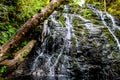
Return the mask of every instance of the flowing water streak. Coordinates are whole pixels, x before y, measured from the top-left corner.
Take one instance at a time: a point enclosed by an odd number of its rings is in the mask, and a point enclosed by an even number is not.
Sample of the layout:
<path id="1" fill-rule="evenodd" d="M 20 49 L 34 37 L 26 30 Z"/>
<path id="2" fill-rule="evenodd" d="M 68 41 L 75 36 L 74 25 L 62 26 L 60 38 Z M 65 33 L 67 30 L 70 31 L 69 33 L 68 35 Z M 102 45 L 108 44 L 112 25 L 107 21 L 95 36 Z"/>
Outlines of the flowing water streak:
<path id="1" fill-rule="evenodd" d="M 115 20 L 111 15 L 106 12 L 103 12 L 96 8 L 95 6 L 91 5 L 87 5 L 87 7 L 91 9 L 98 17 L 100 17 L 104 26 L 107 27 L 108 30 L 114 38 L 114 39 L 116 42 L 119 49 L 120 51 L 120 44 L 119 40 L 114 33 L 114 31 L 113 31 L 116 27 L 119 31 L 120 29 L 120 27 L 115 24 Z M 105 16 L 107 16 L 112 22 L 112 28 L 111 30 L 109 26 L 107 26 L 107 22 L 105 20 Z"/>
<path id="2" fill-rule="evenodd" d="M 52 57 L 53 59 L 54 54 L 52 54 L 52 56 L 48 58 L 47 63 L 46 61 L 45 65 L 48 69 L 50 67 L 52 63 L 51 62 Z"/>
<path id="3" fill-rule="evenodd" d="M 67 30 L 68 30 L 67 33 L 66 39 L 70 40 L 71 38 L 71 31 L 72 25 L 70 24 L 70 20 L 67 14 L 63 15 L 65 16 L 66 20 L 65 22 Z"/>
<path id="4" fill-rule="evenodd" d="M 68 13 L 66 14 L 67 13 L 63 13 L 64 16 L 66 20 L 65 21 L 65 25 L 68 31 L 66 38 L 69 45 L 68 45 L 70 49 L 71 45 L 70 47 L 71 43 L 71 40 L 70 42 L 71 38 L 75 38 L 76 42 L 76 47 L 80 46 L 77 44 L 79 44 L 76 36 L 74 32 L 75 32 L 72 25 L 73 19 L 74 16 Z M 64 6 L 65 11 L 68 11 L 69 9 L 65 4 L 65 8 Z M 83 2 L 81 2 L 81 4 L 82 6 L 84 2 L 85 3 L 85 2 L 86 1 L 82 0 Z M 80 2 L 79 3 L 80 5 Z"/>
<path id="5" fill-rule="evenodd" d="M 64 45 L 66 45 L 67 48 L 69 53 L 69 50 L 71 46 L 71 42 L 70 39 L 71 39 L 71 28 L 72 28 L 71 24 L 69 24 L 70 22 L 69 20 L 70 20 L 67 14 L 66 14 L 64 16 L 66 18 L 65 24 L 66 24 L 67 34 L 64 40 L 65 40 L 64 44 L 63 44 L 63 48 L 62 47 L 60 53 L 58 56 L 54 64 L 53 64 L 53 66 L 51 66 L 49 70 L 50 70 L 49 74 L 48 74 L 49 76 L 55 76 L 55 72 L 54 69 L 56 67 L 59 61 L 60 58 L 62 56 L 63 53 L 63 50 L 64 50 Z M 53 17 L 52 21 L 56 22 L 56 21 L 54 21 L 55 20 Z M 53 20 L 54 19 L 54 20 Z"/>
<path id="6" fill-rule="evenodd" d="M 42 46 L 44 46 L 42 48 L 44 49 L 40 49 L 37 51 L 38 55 L 33 62 L 32 69 L 31 67 L 31 72 L 33 72 L 37 66 L 39 61 L 38 59 L 42 56 L 43 56 L 43 54 L 45 50 L 46 43 L 47 39 L 43 42 Z"/>
<path id="7" fill-rule="evenodd" d="M 72 14 L 72 16 L 77 17 L 81 19 L 83 23 L 83 25 L 85 25 L 88 30 L 90 34 L 95 34 L 99 32 L 99 29 L 96 27 L 93 26 L 99 26 L 94 24 L 91 22 L 91 21 L 86 19 L 80 15 L 76 15 Z"/>
<path id="8" fill-rule="evenodd" d="M 42 49 L 38 49 L 36 52 L 38 55 L 33 62 L 32 69 L 31 67 L 31 72 L 33 72 L 38 65 L 39 59 L 42 55 L 43 56 L 46 49 L 44 48 L 46 48 L 46 44 L 48 41 L 47 37 L 43 42 L 41 46 Z M 46 27 L 48 25 L 46 24 L 48 21 L 46 19 L 44 26 L 45 26 L 45 30 L 44 28 L 45 32 L 45 34 L 50 34 L 50 31 L 48 27 Z"/>
<path id="9" fill-rule="evenodd" d="M 85 0 L 80 0 L 80 2 L 78 2 L 78 5 L 82 7 L 85 3 Z"/>
<path id="10" fill-rule="evenodd" d="M 50 71 L 48 75 L 51 76 L 55 76 L 55 68 L 59 62 L 60 59 L 63 53 L 64 49 L 68 51 L 68 54 L 71 47 L 71 39 L 73 36 L 76 40 L 76 46 L 78 46 L 78 44 L 76 36 L 74 33 L 73 26 L 72 27 L 72 22 L 73 16 L 71 16 L 68 14 L 64 14 L 65 20 L 65 26 L 67 30 L 67 33 L 65 38 L 64 39 L 64 43 L 62 48 L 61 49 L 60 53 L 57 58 L 54 64 L 52 64 L 54 65 L 50 67 L 49 71 Z M 69 60 L 68 62 L 69 58 L 69 57 L 66 56 L 68 55 L 64 55 L 64 61 L 62 65 L 62 69 L 63 71 L 67 71 L 67 68 L 65 67 L 70 67 Z M 58 23 L 55 19 L 53 16 L 51 20 L 56 23 Z M 68 9 L 66 5 L 65 7 L 66 11 Z M 64 48 L 65 45 L 66 48 Z M 66 63 L 66 64 L 65 65 L 65 63 Z M 66 70 L 63 70 L 64 69 Z"/>
<path id="11" fill-rule="evenodd" d="M 120 26 L 117 26 L 115 22 L 115 20 L 113 16 L 107 12 L 105 12 L 108 18 L 109 17 L 111 19 L 113 27 L 118 28 L 116 29 L 120 30 Z"/>
<path id="12" fill-rule="evenodd" d="M 101 12 L 101 17 L 103 24 L 107 27 L 109 31 L 112 35 L 117 43 L 119 49 L 120 51 L 120 43 L 118 39 L 115 35 L 113 31 L 108 27 L 110 26 L 107 26 L 107 22 L 106 24 L 104 17 L 102 17 L 103 14 Z"/>
<path id="13" fill-rule="evenodd" d="M 55 20 L 55 16 L 57 13 L 57 11 L 55 11 L 52 13 L 52 17 L 51 15 L 50 18 L 52 21 L 53 22 L 56 24 L 57 24 L 59 23 Z"/>
<path id="14" fill-rule="evenodd" d="M 49 70 L 51 71 L 48 73 L 48 76 L 55 76 L 55 70 L 54 72 L 56 65 L 57 67 L 58 61 L 59 63 L 60 57 L 61 57 L 63 53 L 64 48 L 65 47 L 61 48 L 60 54 L 58 56 L 55 62 L 50 68 Z"/>

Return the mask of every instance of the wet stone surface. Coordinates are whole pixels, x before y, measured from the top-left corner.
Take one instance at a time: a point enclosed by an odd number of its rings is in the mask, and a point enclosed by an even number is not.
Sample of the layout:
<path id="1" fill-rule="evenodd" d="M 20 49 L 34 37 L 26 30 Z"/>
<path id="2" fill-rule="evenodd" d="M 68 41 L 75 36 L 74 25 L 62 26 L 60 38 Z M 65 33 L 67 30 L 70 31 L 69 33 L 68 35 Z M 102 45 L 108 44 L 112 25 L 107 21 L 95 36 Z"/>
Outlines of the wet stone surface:
<path id="1" fill-rule="evenodd" d="M 80 15 L 82 9 L 77 5 L 72 6 L 68 5 L 69 6 L 62 6 L 59 8 L 49 17 L 47 25 L 48 26 L 46 30 L 47 31 L 47 36 L 44 40 L 43 42 L 37 42 L 39 43 L 33 50 L 26 61 L 22 66 L 17 69 L 19 70 L 21 69 L 25 71 L 23 72 L 19 73 L 17 71 L 13 74 L 20 74 L 20 76 L 20 77 L 17 77 L 17 80 L 68 80 L 119 80 L 120 75 L 119 70 L 120 72 L 119 65 L 120 67 L 119 54 L 120 52 L 118 44 L 116 42 L 115 38 L 119 38 L 117 36 L 110 33 L 110 31 L 111 30 L 114 34 L 113 29 L 115 29 L 110 27 L 110 29 L 105 25 L 100 17 L 100 14 L 98 17 L 93 15 L 88 18 L 88 19 L 83 16 Z M 24 75 L 22 76 L 21 77 L 21 73 Z M 23 68 L 23 66 L 25 67 L 27 68 Z M 93 13 L 92 13 L 92 14 L 96 15 Z M 115 64 L 118 63 L 117 65 Z"/>

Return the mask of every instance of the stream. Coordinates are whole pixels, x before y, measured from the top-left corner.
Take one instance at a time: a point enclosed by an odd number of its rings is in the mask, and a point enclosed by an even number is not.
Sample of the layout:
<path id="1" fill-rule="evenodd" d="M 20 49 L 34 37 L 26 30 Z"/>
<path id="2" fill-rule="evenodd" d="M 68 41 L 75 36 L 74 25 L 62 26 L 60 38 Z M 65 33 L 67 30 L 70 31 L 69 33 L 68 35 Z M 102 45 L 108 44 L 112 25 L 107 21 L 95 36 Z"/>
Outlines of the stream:
<path id="1" fill-rule="evenodd" d="M 14 78 L 16 80 L 120 80 L 119 72 L 116 71 L 116 61 L 118 61 L 120 57 L 120 38 L 117 32 L 120 32 L 120 25 L 116 19 L 110 14 L 108 12 L 99 10 L 97 7 L 91 4 L 86 4 L 84 5 L 87 9 L 87 10 L 91 11 L 92 15 L 87 17 L 84 16 L 80 14 L 82 10 L 82 5 L 83 7 L 84 1 L 83 4 L 76 5 L 75 6 L 69 5 L 63 5 L 53 12 L 50 17 L 46 20 L 45 20 L 43 25 L 39 25 L 44 27 L 46 36 L 45 36 L 44 40 L 38 41 L 38 42 L 35 47 L 31 52 L 31 56 L 30 54 L 24 63 L 24 64 L 27 69 L 28 70 L 24 69 L 22 70 L 27 70 L 22 74 L 24 75 Z M 18 74 L 17 72 L 20 71 L 18 67 L 18 69 L 16 72 Z"/>

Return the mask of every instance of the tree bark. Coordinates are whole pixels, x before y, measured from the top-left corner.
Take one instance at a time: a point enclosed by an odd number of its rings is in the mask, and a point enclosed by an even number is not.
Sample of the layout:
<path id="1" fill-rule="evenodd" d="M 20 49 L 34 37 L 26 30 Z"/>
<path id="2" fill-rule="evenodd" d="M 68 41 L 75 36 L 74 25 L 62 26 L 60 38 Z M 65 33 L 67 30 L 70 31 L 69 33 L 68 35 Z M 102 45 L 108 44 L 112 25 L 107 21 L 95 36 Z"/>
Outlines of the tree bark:
<path id="1" fill-rule="evenodd" d="M 36 40 L 31 40 L 29 43 L 20 50 L 18 52 L 14 53 L 15 55 L 13 59 L 11 60 L 5 60 L 0 63 L 0 65 L 5 65 L 9 67 L 15 66 L 19 65 L 22 61 L 24 61 L 25 58 L 29 53 L 34 46 L 36 42 Z"/>
<path id="2" fill-rule="evenodd" d="M 65 1 L 69 1 L 67 0 L 52 0 L 49 4 L 40 11 L 37 13 L 23 25 L 10 39 L 4 44 L 0 47 L 0 62 L 6 59 L 4 56 L 6 53 L 13 54 L 10 52 L 12 48 L 13 49 L 14 49 L 21 44 L 22 40 L 27 33 L 35 28 L 47 18 L 49 17 L 49 16 L 55 9 L 56 8 L 61 4 L 65 2 Z"/>

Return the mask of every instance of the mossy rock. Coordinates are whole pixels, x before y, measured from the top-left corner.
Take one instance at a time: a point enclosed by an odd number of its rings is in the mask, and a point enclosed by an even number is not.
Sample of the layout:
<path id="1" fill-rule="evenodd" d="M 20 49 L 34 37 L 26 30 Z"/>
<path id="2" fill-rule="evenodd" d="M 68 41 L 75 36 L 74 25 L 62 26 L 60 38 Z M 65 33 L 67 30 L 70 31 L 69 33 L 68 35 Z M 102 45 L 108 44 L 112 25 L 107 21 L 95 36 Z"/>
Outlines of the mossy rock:
<path id="1" fill-rule="evenodd" d="M 56 16 L 56 19 L 58 22 L 61 23 L 62 26 L 65 27 L 65 18 L 64 15 L 61 13 L 59 11 L 58 15 Z M 59 16 L 57 17 L 57 16 Z"/>
<path id="2" fill-rule="evenodd" d="M 118 60 L 114 63 L 113 67 L 114 71 L 120 75 L 120 60 Z"/>
<path id="3" fill-rule="evenodd" d="M 120 30 L 116 29 L 118 30 L 115 30 L 115 33 L 117 37 L 119 40 L 120 42 Z"/>
<path id="4" fill-rule="evenodd" d="M 90 19 L 92 16 L 93 12 L 89 9 L 85 7 L 83 7 L 81 11 L 80 12 L 80 13 L 83 17 L 88 18 Z"/>
<path id="5" fill-rule="evenodd" d="M 81 26 L 79 25 L 83 22 L 82 21 L 80 18 L 76 17 L 74 17 L 72 21 L 73 26 Z"/>
<path id="6" fill-rule="evenodd" d="M 69 13 L 79 14 L 80 12 L 80 6 L 78 5 L 70 5 L 70 9 Z"/>
<path id="7" fill-rule="evenodd" d="M 101 30 L 103 33 L 104 35 L 105 33 L 105 37 L 106 36 L 109 43 L 110 44 L 114 44 L 115 42 L 114 38 L 110 32 L 109 32 L 107 28 L 101 28 Z"/>

